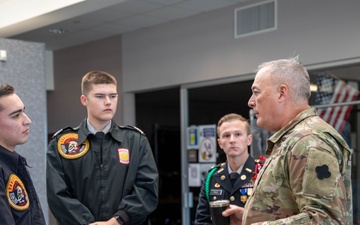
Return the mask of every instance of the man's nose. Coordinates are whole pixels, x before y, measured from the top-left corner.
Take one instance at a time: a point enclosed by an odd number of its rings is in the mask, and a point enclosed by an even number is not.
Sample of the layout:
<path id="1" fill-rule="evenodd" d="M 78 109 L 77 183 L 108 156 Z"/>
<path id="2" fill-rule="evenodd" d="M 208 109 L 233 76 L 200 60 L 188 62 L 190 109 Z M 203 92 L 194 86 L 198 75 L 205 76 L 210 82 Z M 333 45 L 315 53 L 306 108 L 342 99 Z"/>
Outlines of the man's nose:
<path id="1" fill-rule="evenodd" d="M 248 102 L 248 106 L 251 108 L 253 108 L 255 104 L 255 102 L 253 98 L 253 96 L 251 96 Z"/>
<path id="2" fill-rule="evenodd" d="M 24 113 L 25 119 L 24 118 L 24 122 L 26 125 L 30 125 L 32 123 L 31 119 L 27 116 L 28 115 Z"/>
<path id="3" fill-rule="evenodd" d="M 111 101 L 110 96 L 105 96 L 105 103 L 107 104 L 111 103 Z"/>

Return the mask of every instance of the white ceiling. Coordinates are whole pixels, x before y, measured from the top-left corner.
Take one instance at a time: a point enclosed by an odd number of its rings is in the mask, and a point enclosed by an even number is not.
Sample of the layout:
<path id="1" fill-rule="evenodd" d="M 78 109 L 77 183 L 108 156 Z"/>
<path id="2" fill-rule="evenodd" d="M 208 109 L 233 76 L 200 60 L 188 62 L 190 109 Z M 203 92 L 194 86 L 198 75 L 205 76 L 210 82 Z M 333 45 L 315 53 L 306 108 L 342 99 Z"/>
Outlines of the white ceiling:
<path id="1" fill-rule="evenodd" d="M 0 37 L 46 43 L 46 50 L 57 50 L 98 40 L 143 28 L 152 26 L 163 23 L 196 15 L 202 13 L 230 6 L 242 2 L 252 0 L 86 0 L 86 1 L 45 14 L 26 21 L 17 23 L 0 29 Z M 49 29 L 59 29 L 64 32 L 60 34 L 50 33 Z M 7 10 L 17 10 L 13 8 Z"/>

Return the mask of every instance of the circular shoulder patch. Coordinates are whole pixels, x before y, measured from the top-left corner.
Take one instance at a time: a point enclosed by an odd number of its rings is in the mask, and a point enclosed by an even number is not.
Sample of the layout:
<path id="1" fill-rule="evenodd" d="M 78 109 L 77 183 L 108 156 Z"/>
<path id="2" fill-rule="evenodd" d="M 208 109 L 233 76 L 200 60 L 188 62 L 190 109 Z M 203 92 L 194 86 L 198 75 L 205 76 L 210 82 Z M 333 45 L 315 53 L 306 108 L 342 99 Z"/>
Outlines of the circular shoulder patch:
<path id="1" fill-rule="evenodd" d="M 26 190 L 24 185 L 20 179 L 19 177 L 14 174 L 11 174 L 8 180 L 8 182 L 6 188 L 6 192 L 10 206 L 15 209 L 19 211 L 23 211 L 28 209 L 30 204 L 27 191 Z"/>
<path id="2" fill-rule="evenodd" d="M 89 141 L 86 139 L 83 143 L 79 144 L 78 143 L 78 134 L 76 133 L 66 133 L 61 136 L 58 140 L 58 145 L 57 143 L 58 151 L 61 155 L 62 156 L 67 159 L 76 159 L 81 157 L 86 154 L 89 149 L 90 145 Z"/>

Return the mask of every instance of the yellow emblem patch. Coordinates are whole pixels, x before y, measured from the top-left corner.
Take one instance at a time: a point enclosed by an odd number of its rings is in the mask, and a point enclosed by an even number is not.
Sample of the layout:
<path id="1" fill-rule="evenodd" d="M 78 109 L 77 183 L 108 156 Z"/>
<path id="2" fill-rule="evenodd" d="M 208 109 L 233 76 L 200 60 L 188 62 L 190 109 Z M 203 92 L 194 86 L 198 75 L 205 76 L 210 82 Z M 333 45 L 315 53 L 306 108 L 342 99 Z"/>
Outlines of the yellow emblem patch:
<path id="1" fill-rule="evenodd" d="M 87 153 L 89 149 L 90 145 L 89 141 L 86 139 L 83 143 L 79 145 L 78 142 L 78 134 L 76 133 L 68 133 L 61 136 L 58 141 L 57 148 L 58 146 L 58 151 L 61 155 L 62 156 L 67 159 L 76 159 L 81 157 Z"/>
<path id="2" fill-rule="evenodd" d="M 19 177 L 14 174 L 11 174 L 8 181 L 6 188 L 6 192 L 10 206 L 15 209 L 19 211 L 23 211 L 28 209 L 30 204 L 27 191 L 26 190 L 24 185 L 20 179 Z"/>
<path id="3" fill-rule="evenodd" d="M 129 150 L 125 148 L 119 148 L 118 151 L 119 159 L 120 163 L 125 164 L 129 164 L 130 157 L 129 156 Z"/>

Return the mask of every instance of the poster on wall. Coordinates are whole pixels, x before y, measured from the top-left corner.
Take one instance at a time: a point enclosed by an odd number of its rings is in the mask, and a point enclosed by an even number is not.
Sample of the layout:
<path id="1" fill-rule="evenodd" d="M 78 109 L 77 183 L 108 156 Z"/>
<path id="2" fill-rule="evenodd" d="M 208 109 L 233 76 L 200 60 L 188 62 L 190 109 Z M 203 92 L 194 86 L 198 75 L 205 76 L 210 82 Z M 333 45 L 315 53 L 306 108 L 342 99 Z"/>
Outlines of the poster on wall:
<path id="1" fill-rule="evenodd" d="M 199 147 L 198 154 L 199 154 L 198 158 L 200 163 L 216 162 L 216 125 L 200 125 L 199 128 L 198 132 L 199 138 Z"/>
<path id="2" fill-rule="evenodd" d="M 204 163 L 200 164 L 200 175 L 201 183 L 202 185 L 204 181 L 206 177 L 205 177 L 211 168 L 215 166 L 217 164 L 213 163 Z"/>
<path id="3" fill-rule="evenodd" d="M 200 164 L 196 164 L 198 163 L 194 164 L 189 164 L 188 167 L 188 185 L 191 187 L 200 187 L 201 185 L 201 179 Z"/>
<path id="4" fill-rule="evenodd" d="M 189 149 L 188 152 L 188 162 L 191 163 L 197 163 L 198 161 L 198 150 L 196 149 Z"/>
<path id="5" fill-rule="evenodd" d="M 187 149 L 197 149 L 198 147 L 198 127 L 196 126 L 191 126 L 187 128 L 187 138 L 188 136 L 187 145 Z"/>
<path id="6" fill-rule="evenodd" d="M 188 174 L 189 174 L 188 178 L 188 183 L 190 187 L 200 187 L 202 186 L 208 172 L 214 165 L 215 167 L 215 163 L 201 163 L 203 164 L 195 163 L 190 163 L 188 167 Z"/>

